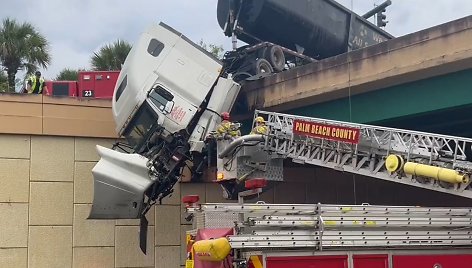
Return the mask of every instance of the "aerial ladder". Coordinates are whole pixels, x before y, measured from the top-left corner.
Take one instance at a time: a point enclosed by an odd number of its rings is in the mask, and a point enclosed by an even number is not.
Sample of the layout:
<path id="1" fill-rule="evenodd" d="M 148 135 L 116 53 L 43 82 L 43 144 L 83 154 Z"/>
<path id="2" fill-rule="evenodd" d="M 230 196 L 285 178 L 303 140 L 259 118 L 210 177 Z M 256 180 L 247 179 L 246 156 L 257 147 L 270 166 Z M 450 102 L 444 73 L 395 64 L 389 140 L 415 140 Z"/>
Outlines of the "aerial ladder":
<path id="1" fill-rule="evenodd" d="M 192 250 L 186 267 L 217 267 L 205 265 L 217 262 L 232 262 L 234 266 L 226 266 L 239 268 L 254 267 L 289 267 L 276 265 L 277 258 L 297 267 L 347 267 L 351 268 L 364 267 L 387 267 L 402 268 L 411 267 L 412 261 L 404 265 L 397 264 L 403 258 L 412 258 L 426 256 L 420 263 L 424 265 L 430 262 L 436 265 L 417 267 L 469 267 L 472 256 L 470 249 L 472 248 L 472 210 L 468 208 L 450 208 L 383 206 L 357 205 L 292 204 L 264 204 L 211 203 L 202 205 L 192 204 L 186 210 L 194 217 L 193 230 L 187 232 Z M 371 258 L 378 262 L 378 258 L 383 258 L 383 266 L 353 265 L 358 256 L 365 258 Z M 227 234 L 222 237 L 203 240 L 194 239 L 205 233 L 228 228 Z M 307 258 L 313 258 L 309 262 L 312 266 L 307 265 Z M 329 257 L 331 264 L 324 263 Z"/>
<path id="2" fill-rule="evenodd" d="M 271 181 L 282 181 L 281 172 L 263 172 L 283 168 L 280 159 L 290 159 L 295 163 L 313 165 L 394 182 L 468 198 L 472 198 L 472 193 L 470 177 L 472 173 L 472 139 L 399 129 L 285 114 L 273 112 L 255 111 L 255 117 L 261 117 L 265 119 L 268 131 L 264 136 L 250 135 L 244 136 L 230 143 L 220 144 L 218 151 L 220 161 L 226 163 L 218 168 L 223 177 L 250 178 L 242 173 L 225 175 L 231 163 L 234 169 L 245 170 L 240 166 L 246 166 L 246 171 L 250 165 L 262 172 L 253 174 Z M 265 155 L 266 161 L 254 161 L 254 153 Z M 257 148 L 239 149 L 254 142 L 258 142 Z M 236 149 L 238 158 L 234 156 Z M 245 161 L 237 161 L 239 157 Z"/>
<path id="3" fill-rule="evenodd" d="M 400 265 L 403 256 L 430 255 L 435 267 L 455 267 L 453 262 L 470 263 L 472 242 L 472 208 L 465 208 L 358 205 L 290 204 L 243 203 L 245 197 L 261 193 L 267 184 L 256 178 L 263 177 L 270 181 L 283 181 L 282 171 L 283 159 L 290 159 L 296 163 L 314 165 L 464 197 L 471 198 L 470 177 L 472 166 L 470 155 L 472 139 L 390 128 L 262 111 L 255 111 L 254 119 L 264 117 L 268 132 L 263 134 L 247 135 L 231 141 L 218 141 L 218 169 L 217 180 L 227 192 L 232 192 L 227 181 L 233 181 L 235 185 L 243 185 L 236 191 L 239 203 L 220 203 L 198 204 L 196 199 L 186 199 L 187 211 L 193 218 L 193 229 L 187 233 L 192 244 L 190 261 L 203 261 L 194 267 L 206 267 L 204 261 L 225 261 L 230 257 L 234 267 L 284 267 L 271 262 L 273 256 L 314 256 L 330 254 L 346 256 L 346 259 L 333 261 L 345 261 L 344 267 L 360 267 L 354 264 L 356 256 L 369 254 L 384 254 L 388 265 L 383 267 L 411 267 L 411 261 L 405 266 Z M 228 232 L 220 238 L 202 239 L 199 233 L 217 228 L 230 228 Z M 339 267 L 320 264 L 315 267 Z M 451 261 L 445 254 L 455 254 Z M 289 263 L 301 265 L 294 259 Z"/>

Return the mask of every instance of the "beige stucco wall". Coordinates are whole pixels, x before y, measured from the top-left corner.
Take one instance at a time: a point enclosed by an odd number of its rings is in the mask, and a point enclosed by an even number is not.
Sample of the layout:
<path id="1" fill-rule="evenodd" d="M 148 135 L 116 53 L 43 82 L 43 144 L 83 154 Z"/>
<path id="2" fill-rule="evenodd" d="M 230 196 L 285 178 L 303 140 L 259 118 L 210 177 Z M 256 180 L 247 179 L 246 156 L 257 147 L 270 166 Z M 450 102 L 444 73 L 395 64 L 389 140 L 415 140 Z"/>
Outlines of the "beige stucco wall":
<path id="1" fill-rule="evenodd" d="M 87 220 L 93 198 L 93 182 L 91 171 L 98 159 L 95 149 L 96 143 L 110 148 L 115 139 L 31 135 L 0 134 L 0 268 L 41 267 L 101 267 L 179 267 L 185 261 L 185 247 L 180 247 L 185 241 L 185 232 L 191 228 L 182 215 L 184 208 L 180 203 L 180 195 L 199 194 L 202 202 L 218 202 L 222 201 L 218 186 L 213 184 L 177 184 L 173 196 L 164 200 L 163 205 L 154 207 L 147 216 L 150 223 L 148 234 L 148 255 L 140 253 L 138 240 L 139 220 Z"/>
<path id="2" fill-rule="evenodd" d="M 176 192 L 173 197 L 166 199 L 162 207 L 152 209 L 147 216 L 150 223 L 148 234 L 148 255 L 141 254 L 138 244 L 139 220 L 87 220 L 93 197 L 93 181 L 91 170 L 98 160 L 94 145 L 99 144 L 110 148 L 115 139 L 114 123 L 111 113 L 111 100 L 89 100 L 70 98 L 56 98 L 39 95 L 0 94 L 0 166 L 0 267 L 134 267 L 179 267 L 185 252 L 181 250 L 180 244 L 188 225 L 181 226 L 180 185 L 176 186 Z M 155 232 L 156 222 L 161 227 Z"/>
<path id="3" fill-rule="evenodd" d="M 180 201 L 182 195 L 199 194 L 201 202 L 224 202 L 218 185 L 211 183 L 185 183 L 176 185 L 174 195 L 164 200 L 163 205 L 154 207 L 148 215 L 150 226 L 148 234 L 148 255 L 141 254 L 138 244 L 139 220 L 87 220 L 93 198 L 93 182 L 91 171 L 98 159 L 95 149 L 96 143 L 110 148 L 115 139 L 9 134 L 0 134 L 0 204 L 0 267 L 133 267 L 178 267 L 185 262 L 185 247 L 180 245 L 185 243 L 185 232 L 192 227 L 184 218 L 184 207 Z M 259 198 L 268 202 L 305 202 L 307 186 L 301 181 L 291 187 L 286 184 L 271 190 Z"/>
<path id="4" fill-rule="evenodd" d="M 219 186 L 212 183 L 187 183 L 177 184 L 173 196 L 164 200 L 162 205 L 154 207 L 147 215 L 150 225 L 148 233 L 148 255 L 141 254 L 138 244 L 139 220 L 87 220 L 93 198 L 93 181 L 91 170 L 99 159 L 95 149 L 96 143 L 110 148 L 115 139 L 110 102 L 46 97 L 35 95 L 0 94 L 0 208 L 0 268 L 43 267 L 177 267 L 183 265 L 185 260 L 185 232 L 191 229 L 191 224 L 185 220 L 181 197 L 190 194 L 199 194 L 201 202 L 224 202 Z M 303 179 L 296 179 L 294 184 L 283 184 L 263 194 L 259 199 L 269 202 L 305 202 L 307 185 Z M 296 176 L 304 175 L 306 181 L 312 179 L 310 174 L 296 174 Z"/>
<path id="5" fill-rule="evenodd" d="M 53 97 L 40 95 L 18 94 L 6 94 L 0 93 L 0 133 L 23 134 L 51 135 L 66 136 L 93 137 L 112 138 L 116 137 L 114 123 L 111 110 L 111 100 L 86 99 L 82 99 L 66 97 Z"/>
<path id="6" fill-rule="evenodd" d="M 95 143 L 109 146 L 113 140 L 63 137 L 0 134 L 0 200 L 0 267 L 115 267 L 114 256 L 115 234 L 122 231 L 114 221 L 93 222 L 85 220 L 92 200 L 92 182 L 90 170 L 97 159 L 94 147 Z"/>
<path id="7" fill-rule="evenodd" d="M 0 94 L 0 140 L 0 267 L 155 267 L 154 232 L 154 210 L 149 215 L 150 224 L 148 256 L 143 255 L 139 250 L 137 239 L 138 221 L 86 220 L 90 209 L 93 197 L 93 182 L 91 171 L 98 158 L 95 148 L 96 143 L 109 148 L 116 138 L 111 110 L 111 100 L 90 100 L 70 98 L 56 98 L 39 95 Z"/>

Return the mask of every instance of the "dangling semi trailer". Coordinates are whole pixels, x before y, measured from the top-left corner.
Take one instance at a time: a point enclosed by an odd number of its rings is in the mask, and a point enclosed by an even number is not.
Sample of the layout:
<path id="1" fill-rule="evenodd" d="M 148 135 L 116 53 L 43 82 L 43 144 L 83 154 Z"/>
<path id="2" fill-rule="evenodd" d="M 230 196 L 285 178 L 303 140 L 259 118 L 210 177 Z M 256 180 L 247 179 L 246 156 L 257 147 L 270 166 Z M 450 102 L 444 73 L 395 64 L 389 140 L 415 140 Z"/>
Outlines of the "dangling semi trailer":
<path id="1" fill-rule="evenodd" d="M 219 0 L 217 6 L 217 20 L 225 35 L 233 39 L 233 50 L 226 53 L 224 60 L 226 65 L 237 81 L 256 75 L 281 71 L 315 61 L 331 57 L 386 41 L 393 38 L 393 36 L 335 1 L 331 0 L 299 0 L 295 1 L 277 0 L 260 0 L 256 1 L 238 0 Z M 242 41 L 245 45 L 238 47 L 237 40 Z"/>

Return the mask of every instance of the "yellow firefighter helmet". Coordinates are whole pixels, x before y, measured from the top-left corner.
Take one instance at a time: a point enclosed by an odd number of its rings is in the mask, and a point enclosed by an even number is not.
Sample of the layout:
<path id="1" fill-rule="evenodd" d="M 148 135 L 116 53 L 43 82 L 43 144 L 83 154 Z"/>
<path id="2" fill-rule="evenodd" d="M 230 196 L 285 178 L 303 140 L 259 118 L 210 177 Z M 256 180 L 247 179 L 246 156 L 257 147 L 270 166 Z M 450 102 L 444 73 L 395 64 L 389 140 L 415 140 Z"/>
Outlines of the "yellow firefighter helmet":
<path id="1" fill-rule="evenodd" d="M 265 123 L 265 121 L 263 117 L 259 116 L 255 118 L 255 122 L 258 123 Z"/>

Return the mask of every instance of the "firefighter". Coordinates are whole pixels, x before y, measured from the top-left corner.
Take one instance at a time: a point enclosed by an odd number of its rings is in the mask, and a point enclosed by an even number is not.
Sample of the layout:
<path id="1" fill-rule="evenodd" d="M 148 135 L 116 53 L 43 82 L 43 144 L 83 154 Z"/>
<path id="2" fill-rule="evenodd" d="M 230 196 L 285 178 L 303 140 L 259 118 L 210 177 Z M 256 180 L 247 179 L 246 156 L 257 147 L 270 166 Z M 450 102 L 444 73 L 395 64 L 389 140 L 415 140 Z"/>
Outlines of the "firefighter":
<path id="1" fill-rule="evenodd" d="M 250 133 L 251 134 L 259 134 L 266 135 L 268 130 L 267 126 L 266 126 L 264 118 L 260 116 L 257 116 L 255 120 L 256 124 Z"/>
<path id="2" fill-rule="evenodd" d="M 45 81 L 41 76 L 41 72 L 36 70 L 35 74 L 30 76 L 27 81 L 26 89 L 26 93 L 31 94 L 42 94 L 43 90 L 48 94 L 48 90 L 46 84 L 45 86 Z"/>
<path id="3" fill-rule="evenodd" d="M 230 116 L 228 112 L 223 112 L 221 115 L 222 120 L 220 124 L 217 127 L 217 136 L 220 138 L 235 138 L 241 136 L 240 131 L 238 126 L 230 121 Z"/>

